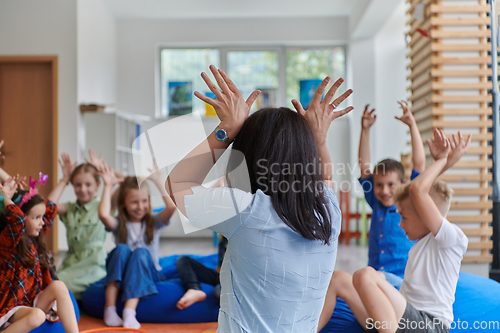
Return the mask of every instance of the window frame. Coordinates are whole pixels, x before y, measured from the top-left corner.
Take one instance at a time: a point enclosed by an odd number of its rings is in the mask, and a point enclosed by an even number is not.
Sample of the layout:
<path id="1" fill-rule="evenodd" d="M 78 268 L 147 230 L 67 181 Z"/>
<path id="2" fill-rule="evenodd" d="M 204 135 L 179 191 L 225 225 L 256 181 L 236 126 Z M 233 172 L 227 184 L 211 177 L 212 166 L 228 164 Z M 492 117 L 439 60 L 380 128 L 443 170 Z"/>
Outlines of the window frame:
<path id="1" fill-rule="evenodd" d="M 276 103 L 283 106 L 287 105 L 286 95 L 287 75 L 286 71 L 287 65 L 287 51 L 303 49 L 312 50 L 317 50 L 343 47 L 345 56 L 344 71 L 346 77 L 348 71 L 347 56 L 348 47 L 344 44 L 329 43 L 313 45 L 305 43 L 291 44 L 267 44 L 263 43 L 241 44 L 215 44 L 207 43 L 199 44 L 195 44 L 163 44 L 158 46 L 158 52 L 156 53 L 155 86 L 155 118 L 169 118 L 167 111 L 163 107 L 164 103 L 161 91 L 162 86 L 161 73 L 161 52 L 165 49 L 219 49 L 219 63 L 222 70 L 227 71 L 227 56 L 228 52 L 261 51 L 272 51 L 278 53 L 278 90 L 276 98 Z"/>

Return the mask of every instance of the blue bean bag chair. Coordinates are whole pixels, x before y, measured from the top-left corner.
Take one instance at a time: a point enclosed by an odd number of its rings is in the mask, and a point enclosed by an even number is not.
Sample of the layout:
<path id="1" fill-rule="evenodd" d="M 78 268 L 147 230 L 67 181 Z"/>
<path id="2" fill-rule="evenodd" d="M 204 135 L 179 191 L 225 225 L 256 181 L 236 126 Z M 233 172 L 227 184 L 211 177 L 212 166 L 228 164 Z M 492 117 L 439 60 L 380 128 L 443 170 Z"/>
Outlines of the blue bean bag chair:
<path id="1" fill-rule="evenodd" d="M 46 322 L 39 327 L 29 332 L 32 333 L 65 333 L 63 326 L 60 321 L 56 323 L 52 323 L 47 321 L 44 321 Z M 78 305 L 76 300 L 71 292 L 69 292 L 72 300 L 75 311 L 75 313 L 77 321 L 79 321 L 80 314 Z"/>
<path id="2" fill-rule="evenodd" d="M 150 297 L 144 298 L 140 300 L 136 311 L 138 321 L 142 323 L 183 323 L 212 322 L 217 321 L 219 308 L 212 296 L 214 286 L 201 283 L 202 290 L 207 294 L 206 300 L 202 302 L 196 303 L 184 310 L 179 310 L 176 306 L 177 302 L 185 293 L 180 281 L 175 264 L 180 255 L 171 256 L 160 258 L 160 265 L 162 268 L 162 274 L 168 279 L 156 284 L 158 294 Z M 105 301 L 105 289 L 103 283 L 103 279 L 87 288 L 82 297 L 82 305 L 85 312 L 91 316 L 99 318 L 103 317 Z M 203 256 L 189 255 L 193 258 L 208 267 L 215 268 L 217 264 L 217 254 L 209 256 Z M 117 302 L 117 311 L 121 316 L 124 305 L 119 294 Z"/>
<path id="3" fill-rule="evenodd" d="M 460 273 L 455 296 L 455 301 L 453 305 L 454 321 L 449 332 L 480 331 L 481 333 L 496 332 L 500 332 L 500 283 L 490 279 L 467 273 Z M 360 333 L 364 332 L 345 302 L 338 298 L 335 310 L 329 322 L 320 333 L 333 332 L 341 332 Z"/>

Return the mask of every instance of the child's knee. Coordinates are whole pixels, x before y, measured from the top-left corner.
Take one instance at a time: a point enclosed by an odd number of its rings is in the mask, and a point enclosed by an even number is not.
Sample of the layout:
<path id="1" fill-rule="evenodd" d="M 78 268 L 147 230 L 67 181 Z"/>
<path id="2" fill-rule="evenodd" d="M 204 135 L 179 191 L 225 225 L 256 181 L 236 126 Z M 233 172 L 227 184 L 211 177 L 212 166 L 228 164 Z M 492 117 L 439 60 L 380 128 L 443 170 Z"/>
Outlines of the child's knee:
<path id="1" fill-rule="evenodd" d="M 373 268 L 368 266 L 358 270 L 354 273 L 352 278 L 353 284 L 354 285 L 356 289 L 360 288 L 368 284 L 371 284 L 376 279 L 377 273 Z"/>
<path id="2" fill-rule="evenodd" d="M 334 271 L 334 272 L 331 279 L 329 289 L 332 288 L 343 288 L 347 285 L 352 285 L 352 276 L 346 272 L 342 271 Z"/>
<path id="3" fill-rule="evenodd" d="M 137 248 L 131 253 L 130 260 L 136 262 L 147 262 L 150 257 L 150 254 L 148 250 L 144 248 Z"/>
<path id="4" fill-rule="evenodd" d="M 36 308 L 31 308 L 29 313 L 27 316 L 27 323 L 29 327 L 33 329 L 38 327 L 42 325 L 45 321 L 46 319 L 46 315 L 44 311 L 40 309 L 35 307 Z"/>
<path id="5" fill-rule="evenodd" d="M 60 295 L 64 295 L 69 294 L 68 289 L 65 284 L 65 283 L 59 280 L 58 280 L 51 282 L 47 288 L 50 288 L 54 294 Z"/>
<path id="6" fill-rule="evenodd" d="M 132 252 L 130 248 L 127 244 L 117 244 L 114 250 L 116 252 L 119 254 L 128 254 Z"/>
<path id="7" fill-rule="evenodd" d="M 176 262 L 176 267 L 178 268 L 186 266 L 189 262 L 189 257 L 185 256 L 181 256 L 183 257 L 178 258 Z"/>

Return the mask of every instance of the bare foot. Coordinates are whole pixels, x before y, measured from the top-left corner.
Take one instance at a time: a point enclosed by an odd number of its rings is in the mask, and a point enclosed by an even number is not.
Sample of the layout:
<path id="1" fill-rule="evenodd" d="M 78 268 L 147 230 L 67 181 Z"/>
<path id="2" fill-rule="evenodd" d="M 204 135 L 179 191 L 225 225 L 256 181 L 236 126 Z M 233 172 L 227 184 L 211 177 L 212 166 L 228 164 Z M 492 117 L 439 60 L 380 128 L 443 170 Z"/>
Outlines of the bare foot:
<path id="1" fill-rule="evenodd" d="M 182 309 L 180 310 L 187 308 L 193 304 L 197 302 L 200 302 L 206 299 L 206 293 L 200 290 L 190 289 L 189 289 L 178 302 L 177 304 L 177 308 Z"/>

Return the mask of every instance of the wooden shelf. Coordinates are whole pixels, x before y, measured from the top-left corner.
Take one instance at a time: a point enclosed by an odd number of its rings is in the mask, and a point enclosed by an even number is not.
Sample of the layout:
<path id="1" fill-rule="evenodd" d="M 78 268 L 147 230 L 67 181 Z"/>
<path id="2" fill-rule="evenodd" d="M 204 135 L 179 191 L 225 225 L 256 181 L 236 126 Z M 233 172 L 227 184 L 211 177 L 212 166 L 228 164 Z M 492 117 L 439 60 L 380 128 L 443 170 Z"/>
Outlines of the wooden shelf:
<path id="1" fill-rule="evenodd" d="M 490 197 L 493 191 L 488 182 L 492 181 L 492 174 L 488 172 L 493 163 L 487 156 L 493 152 L 490 143 L 493 134 L 487 130 L 493 125 L 488 116 L 492 114 L 492 109 L 487 105 L 493 100 L 488 92 L 493 88 L 489 78 L 492 74 L 490 66 L 491 58 L 488 54 L 491 48 L 489 27 L 490 19 L 487 15 L 491 9 L 485 0 L 468 1 L 465 6 L 456 1 L 409 0 L 410 8 L 408 12 L 412 16 L 416 4 L 424 2 L 424 20 L 417 21 L 413 16 L 408 21 L 411 38 L 407 57 L 410 61 L 408 68 L 412 72 L 407 76 L 411 84 L 408 90 L 411 94 L 412 110 L 423 140 L 431 139 L 434 128 L 445 129 L 447 138 L 451 138 L 451 130 L 461 129 L 467 139 L 469 132 L 475 132 L 472 136 L 473 146 L 469 148 L 468 155 L 478 156 L 479 160 L 460 160 L 452 169 L 462 171 L 454 174 L 452 170 L 438 178 L 462 187 L 454 188 L 454 199 L 451 204 L 450 213 L 447 217 L 450 222 L 461 225 L 466 235 L 480 239 L 469 243 L 469 250 L 479 251 L 481 255 L 465 255 L 462 262 L 477 263 L 490 263 L 493 257 L 487 253 L 492 247 L 490 237 L 493 229 L 487 225 L 493 220 L 489 211 L 492 207 Z M 419 27 L 426 29 L 430 32 L 430 38 L 423 36 L 415 30 Z M 431 159 L 429 149 L 425 147 L 427 164 Z M 468 209 L 473 214 L 464 215 Z M 463 198 L 468 201 L 456 201 Z"/>
<path id="2" fill-rule="evenodd" d="M 484 215 L 449 215 L 446 217 L 448 221 L 455 223 L 468 223 L 466 224 L 475 223 L 488 223 L 492 221 L 492 216 L 491 214 L 488 214 Z"/>

